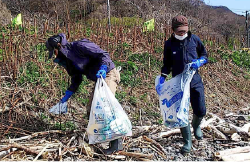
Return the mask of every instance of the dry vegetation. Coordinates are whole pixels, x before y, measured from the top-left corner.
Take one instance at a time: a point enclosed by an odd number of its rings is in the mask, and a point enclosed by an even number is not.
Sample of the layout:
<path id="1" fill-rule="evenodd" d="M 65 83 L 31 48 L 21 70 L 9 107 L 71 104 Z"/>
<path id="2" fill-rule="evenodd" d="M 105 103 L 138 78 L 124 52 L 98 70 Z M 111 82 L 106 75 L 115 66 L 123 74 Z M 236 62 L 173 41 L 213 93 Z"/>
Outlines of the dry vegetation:
<path id="1" fill-rule="evenodd" d="M 177 0 L 163 2 L 158 0 L 146 1 L 127 0 L 111 1 L 113 15 L 125 18 L 119 19 L 112 18 L 113 25 L 110 34 L 103 18 L 105 13 L 105 1 L 101 0 L 91 1 L 81 1 L 67 0 L 58 1 L 47 0 L 42 2 L 37 0 L 9 1 L 3 0 L 12 14 L 24 13 L 24 22 L 22 28 L 3 27 L 0 39 L 1 44 L 0 63 L 0 120 L 0 156 L 2 160 L 96 160 L 133 160 L 146 161 L 150 160 L 207 161 L 222 159 L 222 152 L 218 156 L 218 151 L 236 147 L 249 146 L 249 105 L 250 80 L 249 63 L 244 61 L 249 59 L 249 54 L 239 51 L 241 38 L 231 40 L 220 37 L 213 23 L 217 21 L 216 16 L 217 11 L 207 7 L 199 0 L 186 0 L 181 2 Z M 67 115 L 55 116 L 48 113 L 48 109 L 58 102 L 67 88 L 69 79 L 65 71 L 46 59 L 48 53 L 44 45 L 46 38 L 58 32 L 66 33 L 70 41 L 86 37 L 95 42 L 110 53 L 117 66 L 122 66 L 121 81 L 116 96 L 128 114 L 133 124 L 133 136 L 124 139 L 125 150 L 114 156 L 107 156 L 103 155 L 100 147 L 106 145 L 99 145 L 89 146 L 85 129 L 87 125 L 86 111 L 85 109 L 89 92 L 95 84 L 85 78 L 79 90 L 69 101 L 69 111 Z M 189 16 L 192 22 L 191 26 L 194 32 L 201 37 L 205 44 L 210 56 L 210 63 L 201 68 L 200 72 L 203 77 L 208 113 L 203 124 L 203 129 L 205 137 L 204 144 L 193 142 L 194 149 L 188 157 L 183 157 L 178 153 L 181 146 L 181 140 L 179 130 L 171 130 L 163 126 L 159 108 L 157 95 L 154 86 L 154 79 L 160 72 L 162 56 L 162 45 L 171 33 L 169 26 L 169 20 L 178 13 L 183 13 Z M 153 15 L 158 23 L 155 32 L 142 33 L 142 22 Z M 195 28 L 205 29 L 199 33 Z M 218 34 L 212 36 L 211 31 Z M 189 10 L 194 7 L 198 10 Z"/>

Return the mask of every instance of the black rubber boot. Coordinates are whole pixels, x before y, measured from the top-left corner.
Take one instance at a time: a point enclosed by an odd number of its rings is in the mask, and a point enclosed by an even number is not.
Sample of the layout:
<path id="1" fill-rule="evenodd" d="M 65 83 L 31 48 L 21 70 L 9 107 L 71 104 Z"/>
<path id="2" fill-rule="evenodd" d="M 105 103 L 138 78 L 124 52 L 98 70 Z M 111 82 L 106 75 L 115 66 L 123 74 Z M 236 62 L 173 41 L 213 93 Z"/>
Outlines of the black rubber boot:
<path id="1" fill-rule="evenodd" d="M 184 144 L 182 148 L 181 149 L 181 153 L 184 155 L 188 153 L 190 153 L 192 145 L 191 135 L 190 124 L 187 125 L 189 126 L 182 128 L 180 128 L 182 136 L 183 136 L 183 140 Z"/>
<path id="2" fill-rule="evenodd" d="M 117 139 L 110 141 L 110 147 L 107 149 L 103 150 L 104 154 L 109 155 L 113 153 L 114 152 L 120 151 L 123 150 L 122 138 L 118 138 L 120 139 Z"/>
<path id="3" fill-rule="evenodd" d="M 203 139 L 203 135 L 202 131 L 200 127 L 200 124 L 203 118 L 204 117 L 197 117 L 194 113 L 193 117 L 192 124 L 194 131 L 194 135 L 197 140 L 202 140 Z"/>

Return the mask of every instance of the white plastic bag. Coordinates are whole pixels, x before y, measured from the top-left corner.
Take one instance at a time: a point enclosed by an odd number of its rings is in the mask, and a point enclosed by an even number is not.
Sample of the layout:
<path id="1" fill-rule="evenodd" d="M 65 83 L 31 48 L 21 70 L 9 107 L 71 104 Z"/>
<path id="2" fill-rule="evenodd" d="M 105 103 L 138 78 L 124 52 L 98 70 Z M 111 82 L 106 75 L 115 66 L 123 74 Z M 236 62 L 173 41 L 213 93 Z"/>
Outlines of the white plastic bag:
<path id="1" fill-rule="evenodd" d="M 102 78 L 98 78 L 97 81 L 95 88 L 91 109 L 87 131 L 89 140 L 89 144 L 93 144 L 105 142 L 113 140 L 119 138 L 123 136 L 132 136 L 132 126 L 130 121 L 127 115 L 118 101 L 107 85 L 104 79 Z"/>
<path id="2" fill-rule="evenodd" d="M 165 82 L 164 82 L 162 91 L 159 97 L 159 101 L 161 112 L 161 114 L 163 118 L 164 125 L 170 128 L 180 128 L 184 127 L 188 125 L 189 108 L 190 100 L 190 83 L 196 70 L 195 69 L 191 69 L 191 64 L 187 64 L 184 71 L 180 74 L 169 80 Z M 161 75 L 157 76 L 155 82 L 155 86 L 157 86 L 160 76 Z"/>

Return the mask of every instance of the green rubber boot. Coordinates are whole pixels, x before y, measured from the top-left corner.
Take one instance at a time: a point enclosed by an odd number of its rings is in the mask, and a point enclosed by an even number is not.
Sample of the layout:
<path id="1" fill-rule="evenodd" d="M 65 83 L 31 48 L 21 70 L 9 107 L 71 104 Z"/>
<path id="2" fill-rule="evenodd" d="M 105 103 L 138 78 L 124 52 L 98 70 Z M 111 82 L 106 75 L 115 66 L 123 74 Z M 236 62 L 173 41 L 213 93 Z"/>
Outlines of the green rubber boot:
<path id="1" fill-rule="evenodd" d="M 192 124 L 194 131 L 194 135 L 197 140 L 202 140 L 203 139 L 203 135 L 202 131 L 200 127 L 200 124 L 203 118 L 204 117 L 197 117 L 194 113 L 193 116 Z"/>
<path id="2" fill-rule="evenodd" d="M 187 124 L 189 125 L 183 128 L 180 128 L 182 136 L 183 136 L 184 145 L 183 146 L 181 149 L 181 153 L 184 155 L 188 153 L 190 153 L 192 145 L 191 135 L 190 124 Z"/>

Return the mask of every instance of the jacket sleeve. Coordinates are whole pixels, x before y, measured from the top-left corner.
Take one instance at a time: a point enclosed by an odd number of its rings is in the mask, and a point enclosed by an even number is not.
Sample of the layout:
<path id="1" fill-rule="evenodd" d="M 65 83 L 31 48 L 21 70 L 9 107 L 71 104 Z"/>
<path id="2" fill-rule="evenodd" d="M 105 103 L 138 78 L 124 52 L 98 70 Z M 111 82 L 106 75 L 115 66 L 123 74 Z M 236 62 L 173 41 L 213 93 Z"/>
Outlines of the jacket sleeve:
<path id="1" fill-rule="evenodd" d="M 208 57 L 207 52 L 205 48 L 205 47 L 202 42 L 198 36 L 196 36 L 197 44 L 197 49 L 198 57 L 201 58 L 202 57 L 208 60 Z"/>
<path id="2" fill-rule="evenodd" d="M 67 90 L 71 91 L 75 93 L 79 87 L 82 81 L 82 75 L 81 74 L 78 74 L 71 76 L 71 84 Z"/>
<path id="3" fill-rule="evenodd" d="M 163 66 L 161 70 L 161 74 L 164 76 L 169 75 L 172 70 L 172 65 L 171 50 L 171 46 L 169 45 L 169 41 L 166 41 L 164 45 L 164 53 Z"/>

